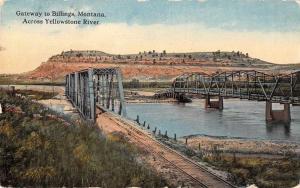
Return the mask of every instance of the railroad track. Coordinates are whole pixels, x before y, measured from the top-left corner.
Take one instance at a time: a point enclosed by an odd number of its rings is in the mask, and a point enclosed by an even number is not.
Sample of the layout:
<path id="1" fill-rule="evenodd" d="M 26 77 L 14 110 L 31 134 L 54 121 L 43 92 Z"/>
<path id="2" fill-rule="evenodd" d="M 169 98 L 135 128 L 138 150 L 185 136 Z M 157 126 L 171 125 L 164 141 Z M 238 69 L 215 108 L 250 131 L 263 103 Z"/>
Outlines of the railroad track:
<path id="1" fill-rule="evenodd" d="M 161 154 L 158 152 L 154 152 L 156 155 L 157 155 L 168 163 L 170 164 L 182 173 L 186 175 L 188 177 L 198 185 L 204 188 L 208 188 L 208 186 L 203 183 L 198 179 L 197 179 L 185 171 L 181 168 L 179 167 L 173 162 L 169 160 Z M 144 149 L 151 153 L 152 152 L 153 154 L 153 152 L 153 151 L 148 148 L 147 149 L 147 145 L 142 143 L 145 146 Z"/>
<path id="2" fill-rule="evenodd" d="M 117 125 L 121 127 L 127 131 L 131 138 L 134 138 L 135 144 L 143 145 L 145 150 L 151 153 L 154 153 L 169 164 L 182 173 L 188 177 L 195 183 L 195 187 L 212 188 L 238 188 L 226 180 L 222 178 L 205 168 L 201 165 L 185 156 L 177 151 L 174 150 L 158 141 L 149 133 L 145 131 L 140 128 L 133 122 L 129 120 L 124 119 L 114 113 L 108 112 L 113 117 L 109 117 L 110 120 L 114 121 Z M 144 136 L 148 137 L 152 143 L 150 144 L 144 142 Z M 160 148 L 154 146 L 157 144 Z"/>

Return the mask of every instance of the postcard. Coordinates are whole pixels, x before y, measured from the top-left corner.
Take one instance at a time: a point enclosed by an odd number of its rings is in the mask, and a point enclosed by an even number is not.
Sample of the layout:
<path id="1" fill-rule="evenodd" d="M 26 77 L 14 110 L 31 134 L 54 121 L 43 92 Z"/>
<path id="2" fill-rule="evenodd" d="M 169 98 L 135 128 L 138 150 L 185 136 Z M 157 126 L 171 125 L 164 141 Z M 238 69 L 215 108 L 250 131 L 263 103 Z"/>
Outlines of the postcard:
<path id="1" fill-rule="evenodd" d="M 0 0 L 0 187 L 105 187 L 109 188 L 136 187 L 191 187 L 230 188 L 242 187 L 253 188 L 300 188 L 300 0 L 102 0 Z"/>

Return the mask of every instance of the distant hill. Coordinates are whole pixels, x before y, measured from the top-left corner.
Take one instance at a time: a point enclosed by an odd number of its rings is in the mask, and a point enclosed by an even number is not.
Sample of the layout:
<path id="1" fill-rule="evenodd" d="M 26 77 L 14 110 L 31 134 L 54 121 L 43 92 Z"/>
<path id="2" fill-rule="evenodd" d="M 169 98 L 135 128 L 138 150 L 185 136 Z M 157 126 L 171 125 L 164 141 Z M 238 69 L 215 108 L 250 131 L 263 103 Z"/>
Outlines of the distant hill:
<path id="1" fill-rule="evenodd" d="M 236 52 L 223 52 L 219 51 L 213 52 L 199 52 L 177 53 L 157 52 L 154 50 L 150 51 L 146 51 L 140 52 L 136 54 L 126 54 L 122 55 L 118 54 L 110 54 L 100 51 L 75 51 L 71 50 L 71 51 L 62 52 L 61 54 L 55 55 L 49 58 L 48 62 L 75 63 L 106 63 L 129 64 L 171 65 L 195 65 L 218 66 L 266 66 L 271 65 L 271 63 L 255 58 L 251 58 L 248 53 Z"/>
<path id="2" fill-rule="evenodd" d="M 123 75 L 126 80 L 130 80 L 134 78 L 147 81 L 160 80 L 170 80 L 179 75 L 185 72 L 205 72 L 210 73 L 218 71 L 244 69 L 252 69 L 267 70 L 274 65 L 274 64 L 255 58 L 250 57 L 247 53 L 237 52 L 223 52 L 219 51 L 213 52 L 200 52 L 178 53 L 169 53 L 165 51 L 157 52 L 155 50 L 149 51 L 145 51 L 134 54 L 111 54 L 100 51 L 90 51 L 92 50 L 83 51 L 69 50 L 53 56 L 34 70 L 21 75 L 16 79 L 23 80 L 28 80 L 44 82 L 57 81 L 64 82 L 64 76 L 69 73 L 72 72 L 90 67 L 98 68 L 109 67 L 120 67 L 122 71 Z"/>

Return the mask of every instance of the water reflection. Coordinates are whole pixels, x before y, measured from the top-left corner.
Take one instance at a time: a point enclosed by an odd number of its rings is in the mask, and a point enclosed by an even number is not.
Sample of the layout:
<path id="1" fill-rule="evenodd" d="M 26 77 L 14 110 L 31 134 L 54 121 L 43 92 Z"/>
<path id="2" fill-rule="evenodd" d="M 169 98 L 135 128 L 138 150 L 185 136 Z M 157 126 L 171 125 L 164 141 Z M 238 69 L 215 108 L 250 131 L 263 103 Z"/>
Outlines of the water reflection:
<path id="1" fill-rule="evenodd" d="M 178 134 L 176 136 L 182 136 L 199 134 L 217 136 L 237 137 L 261 139 L 281 140 L 300 141 L 300 106 L 291 106 L 291 113 L 292 121 L 288 126 L 282 123 L 272 124 L 267 124 L 265 120 L 265 102 L 261 102 L 233 99 L 228 99 L 224 100 L 224 110 L 222 111 L 204 108 L 204 100 L 195 100 L 191 103 L 183 104 L 127 104 L 129 118 L 135 119 L 138 114 L 143 122 L 145 119 L 154 129 L 154 125 L 163 132 L 167 130 L 170 135 Z"/>
<path id="2" fill-rule="evenodd" d="M 285 133 L 283 134 L 287 137 L 285 138 L 289 138 L 290 136 L 291 127 L 290 124 L 273 123 L 268 123 L 267 122 L 266 127 L 267 134 L 271 135 L 274 134 L 278 134 Z"/>

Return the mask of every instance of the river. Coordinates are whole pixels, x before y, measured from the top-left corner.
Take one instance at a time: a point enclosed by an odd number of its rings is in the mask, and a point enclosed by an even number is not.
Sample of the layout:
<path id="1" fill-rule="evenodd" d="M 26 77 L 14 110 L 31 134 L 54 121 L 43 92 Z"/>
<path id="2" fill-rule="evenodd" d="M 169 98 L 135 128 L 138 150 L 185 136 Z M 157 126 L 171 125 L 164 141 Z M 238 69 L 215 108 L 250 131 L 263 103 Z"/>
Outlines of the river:
<path id="1" fill-rule="evenodd" d="M 300 106 L 291 106 L 292 123 L 288 126 L 281 124 L 267 124 L 265 120 L 265 102 L 260 102 L 235 99 L 224 99 L 224 108 L 222 111 L 204 108 L 204 100 L 200 99 L 193 99 L 193 103 L 157 103 L 153 104 L 145 103 L 132 103 L 127 104 L 127 108 L 128 118 L 135 119 L 139 114 L 141 122 L 145 121 L 150 124 L 152 131 L 156 126 L 164 134 L 166 130 L 169 136 L 173 137 L 175 133 L 179 137 L 191 135 L 198 135 L 221 136 L 239 138 L 261 139 L 268 140 L 279 140 L 300 142 Z M 50 86 L 30 85 L 26 86 L 20 85 L 13 85 L 18 89 L 28 89 L 44 91 L 54 91 L 63 94 L 64 92 L 64 87 L 58 86 Z M 50 101 L 51 105 L 49 106 L 60 113 L 66 108 L 66 104 Z M 284 108 L 278 104 L 273 104 L 274 109 Z M 2 87 L 6 88 L 8 85 L 0 85 L 0 89 Z"/>
<path id="2" fill-rule="evenodd" d="M 136 119 L 138 114 L 141 122 L 145 121 L 150 124 L 151 129 L 153 130 L 155 126 L 164 134 L 166 130 L 169 136 L 173 137 L 176 132 L 177 137 L 192 135 L 202 135 L 219 136 L 245 138 L 256 139 L 293 141 L 300 142 L 300 106 L 291 106 L 292 123 L 288 126 L 281 124 L 267 124 L 265 120 L 265 102 L 260 102 L 235 99 L 224 99 L 224 108 L 222 111 L 204 108 L 204 100 L 199 99 L 192 102 L 193 103 L 179 104 L 170 103 L 168 104 L 127 104 L 127 111 L 129 119 Z M 278 104 L 274 104 L 274 109 L 284 108 Z"/>

